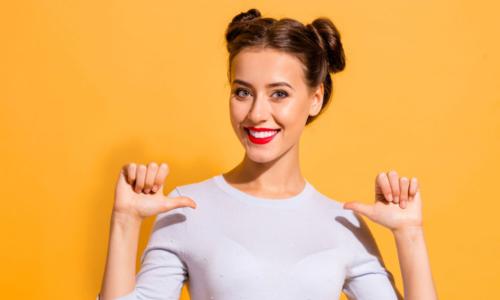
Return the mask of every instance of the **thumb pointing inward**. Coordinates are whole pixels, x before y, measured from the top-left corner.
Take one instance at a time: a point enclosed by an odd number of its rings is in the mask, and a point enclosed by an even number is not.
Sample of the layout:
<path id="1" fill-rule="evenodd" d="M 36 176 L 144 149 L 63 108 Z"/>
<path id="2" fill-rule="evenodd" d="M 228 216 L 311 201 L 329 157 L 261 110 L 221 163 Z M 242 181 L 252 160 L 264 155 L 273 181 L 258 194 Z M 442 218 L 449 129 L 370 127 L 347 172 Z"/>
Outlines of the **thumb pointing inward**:
<path id="1" fill-rule="evenodd" d="M 369 217 L 370 217 L 372 213 L 372 209 L 373 209 L 371 205 L 364 204 L 359 202 L 351 201 L 352 202 L 347 202 L 343 204 L 343 208 L 346 209 L 348 209 L 366 216 Z"/>

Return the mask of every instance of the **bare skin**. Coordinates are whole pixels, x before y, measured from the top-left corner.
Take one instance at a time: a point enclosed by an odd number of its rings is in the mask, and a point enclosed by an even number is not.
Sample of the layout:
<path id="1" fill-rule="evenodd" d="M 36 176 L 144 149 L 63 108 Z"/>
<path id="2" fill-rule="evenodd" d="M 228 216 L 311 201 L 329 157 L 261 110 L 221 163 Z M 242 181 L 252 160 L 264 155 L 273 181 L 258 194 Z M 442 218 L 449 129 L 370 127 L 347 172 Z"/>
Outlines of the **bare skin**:
<path id="1" fill-rule="evenodd" d="M 301 173 L 299 158 L 299 141 L 308 116 L 319 114 L 323 100 L 323 84 L 311 89 L 305 84 L 301 62 L 289 54 L 269 49 L 251 49 L 247 48 L 234 57 L 230 74 L 231 92 L 229 104 L 231 124 L 245 151 L 244 157 L 238 165 L 223 175 L 226 180 L 235 187 L 247 193 L 260 197 L 273 198 L 277 200 L 301 193 L 306 183 Z M 182 206 L 195 207 L 194 200 L 183 197 L 168 199 L 161 193 L 167 171 L 155 164 L 140 167 L 130 164 L 121 170 L 115 194 L 115 203 L 112 216 L 109 247 L 105 273 L 101 291 L 101 300 L 108 300 L 131 292 L 135 285 L 135 267 L 140 224 L 144 218 Z M 343 208 L 350 209 L 391 230 L 395 238 L 403 280 L 405 300 L 437 299 L 429 264 L 423 232 L 420 194 L 416 178 L 409 180 L 405 177 L 399 177 L 396 171 L 378 173 L 375 182 L 375 203 L 371 205 L 355 202 L 346 202 Z M 247 126 L 279 129 L 278 134 L 268 144 L 255 144 L 250 141 L 246 130 Z M 279 82 L 287 82 L 290 86 L 282 85 L 267 86 Z"/>
<path id="2" fill-rule="evenodd" d="M 288 197 L 300 193 L 306 183 L 300 171 L 299 150 L 299 140 L 307 118 L 318 113 L 322 103 L 323 85 L 311 90 L 306 86 L 300 61 L 289 54 L 270 49 L 245 49 L 234 58 L 230 75 L 232 91 L 230 98 L 230 113 L 232 126 L 245 150 L 245 156 L 237 166 L 223 175 L 226 180 L 235 187 L 252 195 L 276 199 Z M 437 299 L 429 263 L 423 231 L 421 201 L 417 178 L 400 177 L 396 171 L 378 173 L 375 182 L 375 203 L 371 205 L 355 202 L 344 203 L 344 209 L 350 209 L 391 230 L 395 239 L 403 281 L 405 299 L 415 300 L 426 299 Z M 266 128 L 281 129 L 272 141 L 266 144 L 255 144 L 250 141 L 244 128 L 248 126 Z M 284 85 L 269 87 L 268 84 L 282 81 L 289 83 L 291 87 Z"/>
<path id="3" fill-rule="evenodd" d="M 163 163 L 159 166 L 154 161 L 146 165 L 131 163 L 122 167 L 116 184 L 115 197 L 110 226 L 110 234 L 107 258 L 99 299 L 104 300 L 113 299 L 128 294 L 135 288 L 136 258 L 141 224 L 145 218 L 180 207 L 187 207 L 196 208 L 196 203 L 188 197 L 167 198 L 163 193 L 163 184 L 168 173 L 168 165 Z"/>

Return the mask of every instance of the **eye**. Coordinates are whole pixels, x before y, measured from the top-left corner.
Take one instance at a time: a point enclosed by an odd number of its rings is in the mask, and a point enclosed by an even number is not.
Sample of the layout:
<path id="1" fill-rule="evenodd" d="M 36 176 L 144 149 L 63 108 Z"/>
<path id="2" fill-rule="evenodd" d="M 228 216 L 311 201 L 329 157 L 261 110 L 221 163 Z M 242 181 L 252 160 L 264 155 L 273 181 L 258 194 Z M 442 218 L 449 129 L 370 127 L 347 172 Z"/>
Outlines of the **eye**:
<path id="1" fill-rule="evenodd" d="M 277 97 L 279 98 L 285 98 L 289 95 L 288 94 L 286 91 L 282 90 L 278 90 L 274 93 L 278 93 L 280 96 Z"/>
<path id="2" fill-rule="evenodd" d="M 234 90 L 234 94 L 237 96 L 242 98 L 247 96 L 250 95 L 249 91 L 245 89 L 239 88 L 238 88 Z M 244 93 L 239 93 L 242 92 Z"/>

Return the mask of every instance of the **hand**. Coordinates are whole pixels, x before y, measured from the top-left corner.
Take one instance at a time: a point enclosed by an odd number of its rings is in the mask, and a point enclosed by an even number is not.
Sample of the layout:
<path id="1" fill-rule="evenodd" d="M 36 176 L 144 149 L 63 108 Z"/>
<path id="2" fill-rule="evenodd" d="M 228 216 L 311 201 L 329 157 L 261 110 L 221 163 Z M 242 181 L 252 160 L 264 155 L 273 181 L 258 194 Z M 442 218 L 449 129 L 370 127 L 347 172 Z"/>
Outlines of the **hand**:
<path id="1" fill-rule="evenodd" d="M 374 222 L 388 228 L 394 232 L 408 228 L 422 228 L 422 204 L 417 180 L 414 176 L 410 182 L 405 176 L 400 178 L 395 170 L 387 173 L 383 172 L 378 175 L 375 180 L 375 204 L 371 205 L 351 201 L 343 204 L 344 209 L 350 209 L 365 216 Z"/>
<path id="2" fill-rule="evenodd" d="M 156 163 L 152 162 L 147 167 L 141 164 L 137 165 L 133 163 L 126 165 L 121 168 L 115 191 L 115 200 L 113 210 L 113 214 L 122 216 L 131 217 L 132 219 L 141 221 L 147 217 L 171 210 L 175 208 L 188 206 L 196 209 L 196 204 L 191 198 L 185 197 L 181 197 L 167 198 L 163 193 L 163 186 L 168 170 L 168 166 L 163 162 L 159 167 Z"/>

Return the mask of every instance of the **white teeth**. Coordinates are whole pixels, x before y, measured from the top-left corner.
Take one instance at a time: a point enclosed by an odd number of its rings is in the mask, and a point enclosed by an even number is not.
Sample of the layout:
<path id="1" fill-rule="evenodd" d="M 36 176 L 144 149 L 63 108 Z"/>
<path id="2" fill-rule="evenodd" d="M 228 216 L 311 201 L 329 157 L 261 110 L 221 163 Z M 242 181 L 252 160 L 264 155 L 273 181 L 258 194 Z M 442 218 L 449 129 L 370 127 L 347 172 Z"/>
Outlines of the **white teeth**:
<path id="1" fill-rule="evenodd" d="M 255 131 L 249 130 L 250 134 L 255 137 L 258 138 L 264 138 L 272 136 L 276 134 L 278 132 L 276 131 Z"/>

